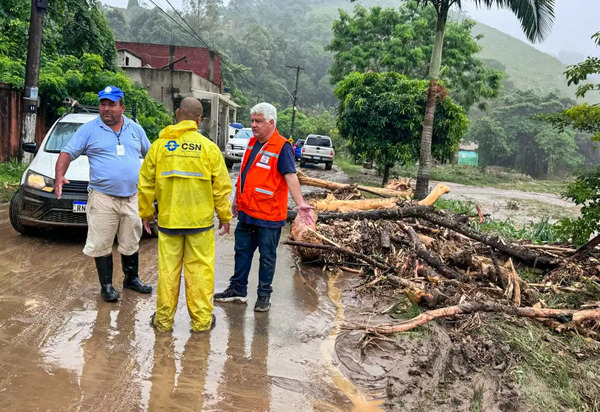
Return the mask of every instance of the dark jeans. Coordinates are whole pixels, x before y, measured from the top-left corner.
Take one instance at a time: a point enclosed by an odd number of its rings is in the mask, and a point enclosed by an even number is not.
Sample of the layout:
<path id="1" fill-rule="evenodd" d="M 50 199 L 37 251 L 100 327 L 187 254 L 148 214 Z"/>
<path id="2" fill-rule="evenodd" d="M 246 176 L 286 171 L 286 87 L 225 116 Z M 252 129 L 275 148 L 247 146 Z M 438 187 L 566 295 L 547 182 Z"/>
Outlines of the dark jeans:
<path id="1" fill-rule="evenodd" d="M 272 293 L 272 289 L 271 285 L 273 280 L 276 264 L 276 251 L 279 241 L 281 233 L 281 228 L 267 228 L 241 222 L 239 222 L 235 230 L 235 265 L 234 274 L 230 279 L 230 287 L 240 294 L 247 295 L 248 278 L 251 267 L 253 256 L 257 246 L 260 254 L 259 267 L 259 283 L 257 292 L 258 296 L 267 297 Z"/>

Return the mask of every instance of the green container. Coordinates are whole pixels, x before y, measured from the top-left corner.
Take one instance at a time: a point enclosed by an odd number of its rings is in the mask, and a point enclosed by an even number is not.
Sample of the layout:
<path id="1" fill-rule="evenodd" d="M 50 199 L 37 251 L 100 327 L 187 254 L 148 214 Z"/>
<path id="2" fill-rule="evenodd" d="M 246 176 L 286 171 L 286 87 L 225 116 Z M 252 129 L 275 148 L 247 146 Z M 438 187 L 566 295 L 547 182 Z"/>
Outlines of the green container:
<path id="1" fill-rule="evenodd" d="M 478 165 L 478 153 L 473 151 L 459 151 L 458 154 L 458 165 L 462 164 L 469 165 L 477 167 Z"/>

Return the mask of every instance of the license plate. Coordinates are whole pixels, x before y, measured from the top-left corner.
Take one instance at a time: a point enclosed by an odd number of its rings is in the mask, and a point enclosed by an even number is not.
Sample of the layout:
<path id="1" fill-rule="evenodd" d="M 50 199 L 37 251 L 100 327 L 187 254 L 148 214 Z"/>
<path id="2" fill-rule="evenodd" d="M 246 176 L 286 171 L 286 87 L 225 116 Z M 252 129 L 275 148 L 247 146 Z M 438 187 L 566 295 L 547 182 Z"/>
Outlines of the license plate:
<path id="1" fill-rule="evenodd" d="M 314 156 L 314 159 L 319 160 L 320 160 L 320 157 L 318 156 Z"/>
<path id="2" fill-rule="evenodd" d="M 86 213 L 86 209 L 87 203 L 86 201 L 74 201 L 73 204 L 73 213 Z"/>

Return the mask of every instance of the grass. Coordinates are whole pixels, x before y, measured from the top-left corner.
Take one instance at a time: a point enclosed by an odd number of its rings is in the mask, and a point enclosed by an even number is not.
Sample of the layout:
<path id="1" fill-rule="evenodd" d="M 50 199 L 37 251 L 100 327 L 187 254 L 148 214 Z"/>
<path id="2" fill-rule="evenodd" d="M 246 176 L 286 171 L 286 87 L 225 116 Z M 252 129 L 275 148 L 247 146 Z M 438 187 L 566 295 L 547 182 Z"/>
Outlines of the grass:
<path id="1" fill-rule="evenodd" d="M 546 412 L 572 410 L 600 410 L 600 364 L 597 360 L 599 350 L 597 344 L 588 342 L 576 334 L 556 336 L 540 325 L 528 321 L 526 325 L 509 322 L 504 320 L 483 326 L 485 332 L 499 342 L 506 342 L 517 359 L 515 365 L 508 373 L 518 383 L 523 394 L 528 401 L 533 410 Z"/>
<path id="2" fill-rule="evenodd" d="M 437 209 L 449 210 L 453 213 L 466 215 L 471 216 L 476 214 L 476 203 L 471 201 L 464 201 L 449 199 L 445 199 L 441 197 L 435 202 L 434 207 Z"/>
<path id="3" fill-rule="evenodd" d="M 28 165 L 21 163 L 15 159 L 12 159 L 7 162 L 0 162 L 0 203 L 8 202 L 16 190 L 22 175 Z"/>
<path id="4" fill-rule="evenodd" d="M 431 168 L 430 179 L 436 181 L 450 182 L 473 186 L 486 187 L 492 187 L 502 189 L 555 194 L 559 195 L 565 191 L 568 180 L 536 180 L 527 175 L 509 171 L 505 171 L 488 168 L 484 170 L 469 165 L 439 165 Z M 355 165 L 350 157 L 340 155 L 335 158 L 335 164 L 339 167 L 348 175 L 360 181 L 365 172 L 361 165 Z M 416 179 L 418 165 L 409 165 L 407 166 L 396 166 L 390 173 L 391 178 L 406 177 Z M 378 185 L 382 182 L 380 175 L 374 180 L 374 176 L 370 176 L 365 185 L 373 185 L 374 181 Z"/>
<path id="5" fill-rule="evenodd" d="M 528 223 L 519 228 L 514 223 L 509 220 L 487 220 L 480 224 L 476 221 L 471 222 L 472 228 L 479 231 L 500 236 L 506 239 L 515 240 L 521 239 L 528 240 L 538 244 L 557 243 L 563 242 L 569 240 L 563 237 L 555 225 L 551 223 L 549 217 L 542 217 L 539 221 Z M 474 202 L 469 201 L 451 200 L 439 198 L 434 205 L 434 208 L 448 210 L 454 213 L 470 216 L 475 216 L 476 212 Z"/>
<path id="6" fill-rule="evenodd" d="M 478 385 L 474 390 L 472 399 L 471 400 L 470 412 L 482 412 L 483 410 L 483 401 L 484 389 L 483 385 Z"/>
<path id="7" fill-rule="evenodd" d="M 350 176 L 356 176 L 360 174 L 362 170 L 362 165 L 355 165 L 351 158 L 341 155 L 334 157 L 334 164 L 340 168 L 343 172 Z"/>
<path id="8" fill-rule="evenodd" d="M 535 192 L 559 194 L 563 193 L 568 182 L 564 180 L 536 180 L 527 175 L 509 171 L 503 171 L 490 168 L 483 170 L 472 166 L 464 165 L 440 165 L 432 168 L 430 174 L 430 180 L 458 183 L 473 186 L 488 187 Z M 394 170 L 399 176 L 416 178 L 417 172 L 417 165 L 399 167 Z"/>

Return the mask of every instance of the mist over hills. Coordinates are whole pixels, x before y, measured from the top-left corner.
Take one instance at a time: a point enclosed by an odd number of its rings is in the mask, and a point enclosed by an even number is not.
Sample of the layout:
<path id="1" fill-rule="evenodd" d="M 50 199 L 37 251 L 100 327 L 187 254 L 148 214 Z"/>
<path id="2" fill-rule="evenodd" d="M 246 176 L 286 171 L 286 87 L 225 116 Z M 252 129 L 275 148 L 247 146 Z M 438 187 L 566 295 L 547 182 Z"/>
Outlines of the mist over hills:
<path id="1" fill-rule="evenodd" d="M 484 35 L 479 42 L 483 48 L 479 56 L 490 65 L 505 72 L 504 85 L 506 90 L 517 89 L 523 90 L 532 89 L 539 93 L 547 93 L 554 91 L 566 97 L 574 98 L 575 87 L 567 87 L 564 74 L 567 64 L 574 64 L 584 59 L 581 49 L 563 50 L 555 57 L 545 53 L 525 42 L 482 23 L 478 23 L 473 30 L 474 35 Z M 304 29 L 290 26 L 291 36 L 297 36 L 303 29 L 307 32 L 301 37 L 310 38 L 310 32 L 319 32 L 319 36 L 313 36 L 311 40 L 315 47 L 324 47 L 331 40 L 331 33 L 326 31 L 338 16 L 338 8 L 351 12 L 357 4 L 366 7 L 378 6 L 385 7 L 398 7 L 399 0 L 375 0 L 352 2 L 345 0 L 324 1 L 320 0 L 303 0 L 301 6 L 312 8 L 303 12 L 310 14 L 311 18 L 304 21 L 308 23 Z M 263 31 L 273 31 L 278 26 L 284 25 L 286 21 L 277 21 L 278 17 L 286 16 L 279 11 L 270 16 L 271 28 L 263 22 L 268 20 L 264 15 L 260 3 L 244 2 L 242 10 L 250 15 L 258 16 L 258 22 L 264 26 Z M 236 25 L 245 24 L 243 19 L 236 10 L 232 10 L 226 6 L 223 10 L 223 26 L 230 24 Z M 289 49 L 293 45 L 301 45 L 296 40 L 279 37 L 279 50 L 289 59 L 293 58 L 294 51 Z M 317 80 L 313 81 L 315 90 L 313 94 L 318 94 L 318 88 L 329 87 L 326 82 L 319 80 L 325 73 L 315 73 Z M 319 51 L 319 70 L 327 70 L 325 63 L 328 52 Z M 317 63 L 311 64 L 310 57 L 305 54 L 297 59 L 299 64 L 316 67 Z M 120 27 L 113 27 L 119 40 L 132 40 L 121 34 Z M 105 3 L 120 7 L 127 6 L 122 2 L 105 0 Z M 233 62 L 248 65 L 247 61 L 235 60 L 236 54 L 230 52 Z M 140 6 L 153 7 L 150 3 L 140 0 Z M 597 98 L 591 95 L 586 100 L 596 103 Z M 176 7 L 181 7 L 182 0 L 171 3 Z M 313 21 L 319 21 L 318 29 L 311 27 Z M 285 30 L 273 34 L 276 38 L 282 34 Z M 493 10 L 488 12 L 502 13 L 506 11 Z M 467 13 L 457 13 L 462 19 Z M 326 105 L 334 102 L 328 97 Z M 282 8 L 290 2 L 282 1 Z M 165 0 L 155 0 L 159 5 Z M 559 0 L 556 5 L 561 5 L 563 1 Z M 169 6 L 165 4 L 165 9 L 170 10 Z M 288 88 L 293 86 L 286 82 Z M 237 52 L 237 57 L 243 55 Z M 223 1 L 227 5 L 230 1 Z M 517 20 L 512 15 L 512 20 Z M 282 49 L 288 47 L 287 51 Z"/>

